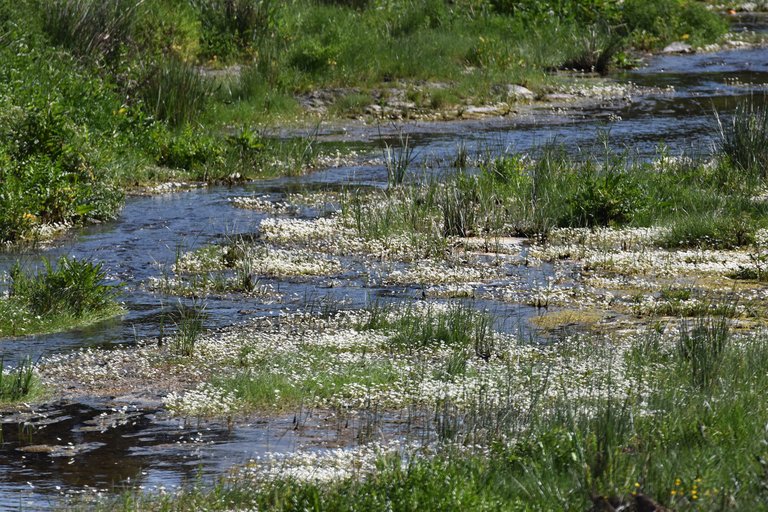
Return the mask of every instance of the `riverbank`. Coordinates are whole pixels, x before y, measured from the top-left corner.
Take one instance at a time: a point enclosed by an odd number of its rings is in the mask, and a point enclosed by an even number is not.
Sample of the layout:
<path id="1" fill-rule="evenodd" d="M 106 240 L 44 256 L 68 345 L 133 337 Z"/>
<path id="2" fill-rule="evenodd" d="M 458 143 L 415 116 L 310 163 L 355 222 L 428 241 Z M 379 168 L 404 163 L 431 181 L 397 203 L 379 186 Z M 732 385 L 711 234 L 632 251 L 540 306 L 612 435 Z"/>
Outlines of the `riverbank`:
<path id="1" fill-rule="evenodd" d="M 524 9 L 501 2 L 460 2 L 453 4 L 423 0 L 408 3 L 364 2 L 347 5 L 305 2 L 236 1 L 226 10 L 214 1 L 184 3 L 176 8 L 164 0 L 136 3 L 125 0 L 107 8 L 61 0 L 42 12 L 34 1 L 2 3 L 5 72 L 0 80 L 7 85 L 0 128 L 8 135 L 2 149 L 5 193 L 0 199 L 0 243 L 33 237 L 35 226 L 109 220 L 117 215 L 125 189 L 173 181 L 228 183 L 277 174 L 296 174 L 312 167 L 316 154 L 309 139 L 283 140 L 270 137 L 270 127 L 306 121 L 304 108 L 323 110 L 323 116 L 371 115 L 378 118 L 406 118 L 410 115 L 468 117 L 511 112 L 512 105 L 533 95 L 541 97 L 559 89 L 549 71 L 566 68 L 603 72 L 629 47 L 653 49 L 683 37 L 695 46 L 714 41 L 725 33 L 726 22 L 697 3 L 656 0 L 653 9 L 664 9 L 666 22 L 632 13 L 648 10 L 643 2 L 599 2 L 587 9 L 565 1 L 551 17 L 543 4 Z"/>

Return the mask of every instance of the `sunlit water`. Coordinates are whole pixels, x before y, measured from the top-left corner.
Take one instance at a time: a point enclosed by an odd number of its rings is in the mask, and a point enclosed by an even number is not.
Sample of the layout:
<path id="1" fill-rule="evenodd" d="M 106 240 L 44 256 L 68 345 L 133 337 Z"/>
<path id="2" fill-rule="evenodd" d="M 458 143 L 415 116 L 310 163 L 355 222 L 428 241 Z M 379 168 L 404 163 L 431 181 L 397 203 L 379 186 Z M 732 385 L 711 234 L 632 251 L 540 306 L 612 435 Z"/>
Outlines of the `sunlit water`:
<path id="1" fill-rule="evenodd" d="M 651 158 L 661 153 L 708 155 L 717 139 L 716 111 L 726 120 L 739 100 L 751 96 L 761 102 L 768 78 L 768 52 L 764 48 L 685 56 L 656 56 L 648 67 L 618 76 L 616 80 L 654 88 L 654 93 L 609 100 L 597 105 L 560 111 L 545 106 L 517 117 L 445 123 L 407 123 L 400 126 L 323 128 L 319 140 L 360 141 L 379 157 L 383 139 L 391 145 L 407 132 L 415 157 L 414 167 L 424 164 L 425 172 L 442 172 L 461 146 L 472 152 L 529 151 L 554 141 L 574 155 L 588 156 L 605 151 L 604 144 L 638 158 Z M 45 422 L 12 416 L 4 416 L 0 443 L 0 510 L 48 508 L 62 493 L 106 491 L 137 485 L 150 489 L 180 485 L 201 475 L 220 474 L 230 466 L 266 451 L 288 451 L 303 445 L 353 442 L 309 423 L 303 429 L 294 429 L 293 417 L 258 419 L 230 431 L 226 425 L 207 425 L 201 428 L 168 418 L 160 411 L 112 411 L 106 404 L 55 404 L 47 407 Z M 382 187 L 387 181 L 383 165 L 360 165 L 323 170 L 301 177 L 270 180 L 232 188 L 220 187 L 149 197 L 129 198 L 118 220 L 77 230 L 46 250 L 0 254 L 0 270 L 20 259 L 25 265 L 63 254 L 103 261 L 111 279 L 124 283 L 123 299 L 128 312 L 126 316 L 76 331 L 2 341 L 0 352 L 8 363 L 30 354 L 33 358 L 83 347 L 131 343 L 140 337 L 157 336 L 161 323 L 167 323 L 183 300 L 146 292 L 142 284 L 167 272 L 179 253 L 213 242 L 256 233 L 264 214 L 231 206 L 231 197 L 268 193 L 279 199 L 289 190 L 338 189 L 348 186 Z M 278 303 L 240 297 L 206 297 L 207 327 L 229 326 L 247 319 L 323 303 L 345 308 L 361 307 L 375 298 L 407 299 L 420 297 L 421 288 L 368 287 L 360 280 L 360 263 L 348 260 L 349 269 L 329 286 L 329 279 L 263 281 L 278 286 L 285 299 Z M 501 322 L 500 329 L 525 329 L 525 319 L 536 313 L 532 307 L 488 302 L 480 305 L 492 309 Z M 549 268 L 535 270 L 511 267 L 507 279 L 534 285 L 545 282 Z M 17 448 L 28 445 L 69 446 L 89 446 L 89 451 L 57 454 L 20 452 Z M 117 423 L 101 429 L 105 415 Z M 319 212 L 303 211 L 310 216 Z"/>

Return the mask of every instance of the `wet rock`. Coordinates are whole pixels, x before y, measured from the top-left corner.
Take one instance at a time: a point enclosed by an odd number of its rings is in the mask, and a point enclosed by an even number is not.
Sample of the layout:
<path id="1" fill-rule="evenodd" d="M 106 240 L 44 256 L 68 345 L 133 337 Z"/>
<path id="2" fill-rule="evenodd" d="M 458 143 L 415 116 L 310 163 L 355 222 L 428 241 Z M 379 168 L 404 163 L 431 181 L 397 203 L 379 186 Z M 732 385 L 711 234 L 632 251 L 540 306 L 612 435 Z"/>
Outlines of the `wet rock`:
<path id="1" fill-rule="evenodd" d="M 545 95 L 544 100 L 552 102 L 561 101 L 570 101 L 575 99 L 576 95 L 568 93 L 552 93 Z"/>
<path id="2" fill-rule="evenodd" d="M 501 116 L 509 113 L 509 107 L 505 104 L 496 104 L 498 105 L 476 106 L 469 106 L 462 110 L 459 116 L 464 119 L 478 119 L 491 116 Z"/>
<path id="3" fill-rule="evenodd" d="M 513 84 L 507 84 L 507 97 L 511 99 L 520 100 L 531 100 L 535 99 L 535 93 L 525 87 L 519 85 Z"/>
<path id="4" fill-rule="evenodd" d="M 29 453 L 46 454 L 52 457 L 72 457 L 76 455 L 89 452 L 97 449 L 105 445 L 106 443 L 94 442 L 75 445 L 48 445 L 46 444 L 25 446 L 17 449 L 18 452 Z"/>
<path id="5" fill-rule="evenodd" d="M 674 42 L 666 46 L 662 51 L 662 53 L 693 53 L 693 49 L 691 45 L 683 42 Z"/>

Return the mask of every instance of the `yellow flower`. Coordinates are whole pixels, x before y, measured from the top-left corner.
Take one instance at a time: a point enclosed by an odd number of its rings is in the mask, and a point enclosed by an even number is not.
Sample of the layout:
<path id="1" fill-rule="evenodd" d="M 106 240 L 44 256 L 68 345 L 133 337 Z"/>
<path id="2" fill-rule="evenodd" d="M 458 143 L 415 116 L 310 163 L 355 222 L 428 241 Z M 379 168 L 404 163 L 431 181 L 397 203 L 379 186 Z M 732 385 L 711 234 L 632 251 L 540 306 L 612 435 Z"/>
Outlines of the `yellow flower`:
<path id="1" fill-rule="evenodd" d="M 681 480 L 680 478 L 676 478 L 674 484 L 676 486 L 680 486 L 681 484 Z"/>

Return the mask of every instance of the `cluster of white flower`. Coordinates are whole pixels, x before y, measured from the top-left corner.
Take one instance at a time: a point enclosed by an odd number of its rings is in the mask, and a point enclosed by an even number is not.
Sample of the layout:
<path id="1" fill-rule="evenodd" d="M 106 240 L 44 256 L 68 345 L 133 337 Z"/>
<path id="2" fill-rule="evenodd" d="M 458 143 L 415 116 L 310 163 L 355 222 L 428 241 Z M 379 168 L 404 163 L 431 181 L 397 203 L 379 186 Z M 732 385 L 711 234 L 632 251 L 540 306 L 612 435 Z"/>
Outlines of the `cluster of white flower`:
<path id="1" fill-rule="evenodd" d="M 234 478 L 248 480 L 256 483 L 281 479 L 318 483 L 327 483 L 352 478 L 360 478 L 375 471 L 377 462 L 384 456 L 415 451 L 416 446 L 401 440 L 393 440 L 386 442 L 373 442 L 352 448 L 321 449 L 312 451 L 305 450 L 289 453 L 269 453 L 244 465 L 235 473 Z"/>
<path id="2" fill-rule="evenodd" d="M 232 415 L 237 409 L 237 401 L 234 393 L 216 387 L 208 383 L 201 383 L 194 389 L 179 393 L 172 392 L 162 400 L 169 411 L 181 416 L 204 417 Z"/>
<path id="3" fill-rule="evenodd" d="M 295 207 L 287 202 L 283 201 L 273 201 L 269 199 L 269 196 L 265 196 L 240 197 L 231 198 L 230 201 L 236 207 L 253 210 L 264 213 L 279 214 L 289 214 L 295 212 Z"/>

